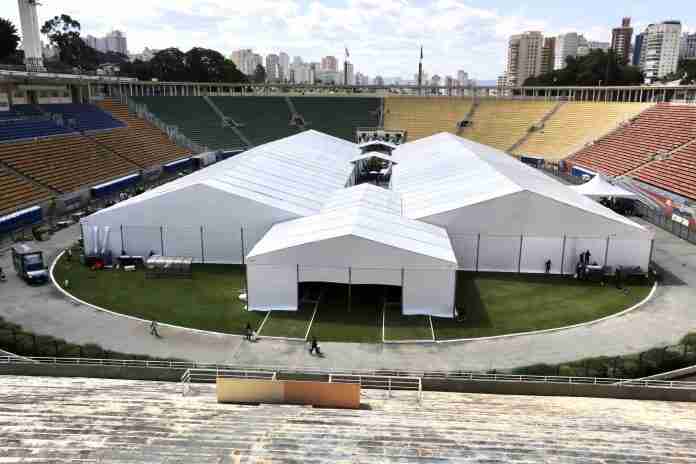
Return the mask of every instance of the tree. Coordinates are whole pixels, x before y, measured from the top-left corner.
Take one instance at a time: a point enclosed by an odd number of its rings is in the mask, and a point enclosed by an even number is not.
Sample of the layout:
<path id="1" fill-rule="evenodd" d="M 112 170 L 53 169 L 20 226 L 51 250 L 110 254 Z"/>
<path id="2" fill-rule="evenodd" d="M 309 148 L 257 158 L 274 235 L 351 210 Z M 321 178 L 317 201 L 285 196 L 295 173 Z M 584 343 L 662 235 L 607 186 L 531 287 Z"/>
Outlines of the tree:
<path id="1" fill-rule="evenodd" d="M 223 82 L 225 77 L 224 68 L 225 59 L 222 54 L 214 50 L 197 47 L 195 47 L 185 53 L 185 62 L 188 72 L 188 80 L 196 82 Z"/>
<path id="2" fill-rule="evenodd" d="M 151 67 L 152 77 L 156 78 L 163 81 L 184 81 L 188 79 L 188 72 L 185 60 L 185 54 L 177 48 L 171 47 L 157 52 L 149 63 Z"/>
<path id="3" fill-rule="evenodd" d="M 570 86 L 579 85 L 583 86 L 606 85 L 628 85 L 644 83 L 644 75 L 640 69 L 633 66 L 622 64 L 613 51 L 605 52 L 601 50 L 592 50 L 588 55 L 576 58 L 571 56 L 567 57 L 565 68 L 527 79 L 523 85 L 535 86 Z"/>
<path id="4" fill-rule="evenodd" d="M 15 54 L 20 41 L 20 38 L 16 27 L 12 22 L 4 18 L 0 18 L 0 59 L 8 57 Z"/>
<path id="5" fill-rule="evenodd" d="M 46 21 L 41 29 L 42 33 L 47 35 L 51 44 L 58 47 L 60 51 L 59 57 L 62 62 L 74 67 L 77 67 L 84 70 L 93 70 L 98 66 L 97 51 L 88 46 L 80 37 L 80 23 L 72 18 L 68 15 L 63 14 Z"/>
<path id="6" fill-rule="evenodd" d="M 260 64 L 258 64 L 255 69 L 254 71 L 253 80 L 255 83 L 264 83 L 266 80 L 266 71 L 264 67 Z"/>
<path id="7" fill-rule="evenodd" d="M 229 83 L 244 83 L 248 82 L 248 77 L 238 69 L 233 61 L 226 59 L 223 66 L 223 71 L 224 77 L 223 81 Z"/>

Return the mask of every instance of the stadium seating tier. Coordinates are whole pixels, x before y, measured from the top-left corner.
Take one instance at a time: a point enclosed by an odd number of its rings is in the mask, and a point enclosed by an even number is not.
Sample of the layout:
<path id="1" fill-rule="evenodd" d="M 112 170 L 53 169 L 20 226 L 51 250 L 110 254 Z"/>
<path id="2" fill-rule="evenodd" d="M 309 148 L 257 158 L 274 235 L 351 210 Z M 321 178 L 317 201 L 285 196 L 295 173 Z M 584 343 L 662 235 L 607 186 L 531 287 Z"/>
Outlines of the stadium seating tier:
<path id="1" fill-rule="evenodd" d="M 407 131 L 407 141 L 417 140 L 441 132 L 458 133 L 457 124 L 465 118 L 472 108 L 473 100 L 465 98 L 427 97 L 414 97 L 405 96 L 401 97 L 385 97 L 385 103 L 384 128 L 389 129 Z"/>
<path id="2" fill-rule="evenodd" d="M 46 189 L 39 187 L 32 183 L 6 170 L 0 169 L 0 215 L 8 214 L 25 206 L 31 206 L 42 201 L 47 200 L 51 197 L 51 193 Z"/>

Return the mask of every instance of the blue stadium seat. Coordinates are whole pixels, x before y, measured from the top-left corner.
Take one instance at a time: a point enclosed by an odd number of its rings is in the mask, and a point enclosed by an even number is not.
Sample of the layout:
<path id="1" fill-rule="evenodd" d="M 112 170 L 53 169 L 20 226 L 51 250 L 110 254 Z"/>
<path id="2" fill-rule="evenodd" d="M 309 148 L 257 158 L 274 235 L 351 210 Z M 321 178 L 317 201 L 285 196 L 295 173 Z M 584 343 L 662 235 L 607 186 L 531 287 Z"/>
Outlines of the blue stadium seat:
<path id="1" fill-rule="evenodd" d="M 0 119 L 0 141 L 15 140 L 65 134 L 75 132 L 74 129 L 59 126 L 56 122 L 44 116 L 40 117 L 23 117 L 20 119 Z"/>
<path id="2" fill-rule="evenodd" d="M 110 129 L 124 127 L 124 123 L 116 119 L 96 106 L 87 104 L 50 104 L 46 105 L 40 105 L 44 112 L 51 114 L 58 114 L 62 116 L 67 126 L 72 126 L 81 131 L 86 131 Z"/>

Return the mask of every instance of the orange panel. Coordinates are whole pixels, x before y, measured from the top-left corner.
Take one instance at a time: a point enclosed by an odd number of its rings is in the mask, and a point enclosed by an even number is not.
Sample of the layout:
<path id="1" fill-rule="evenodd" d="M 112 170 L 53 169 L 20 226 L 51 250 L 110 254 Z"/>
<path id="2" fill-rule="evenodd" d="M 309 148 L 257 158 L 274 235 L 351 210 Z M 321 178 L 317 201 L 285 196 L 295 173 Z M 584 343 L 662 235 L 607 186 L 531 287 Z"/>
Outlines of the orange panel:
<path id="1" fill-rule="evenodd" d="M 316 406 L 357 409 L 360 405 L 360 385 L 356 384 L 329 383 L 305 381 L 285 381 L 285 402 L 292 404 L 311 404 Z"/>
<path id="2" fill-rule="evenodd" d="M 284 388 L 281 382 L 267 380 L 239 379 L 217 378 L 217 401 L 223 403 L 284 403 Z"/>

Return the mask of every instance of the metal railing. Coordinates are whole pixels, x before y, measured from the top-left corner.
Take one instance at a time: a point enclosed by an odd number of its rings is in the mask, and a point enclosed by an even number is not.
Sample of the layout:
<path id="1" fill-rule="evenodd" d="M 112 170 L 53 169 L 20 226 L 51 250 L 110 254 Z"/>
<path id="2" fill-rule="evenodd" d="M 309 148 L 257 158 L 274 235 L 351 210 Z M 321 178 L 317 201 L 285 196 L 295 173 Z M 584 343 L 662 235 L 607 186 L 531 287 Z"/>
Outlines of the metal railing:
<path id="1" fill-rule="evenodd" d="M 186 396 L 190 390 L 191 383 L 215 383 L 217 378 L 259 379 L 268 380 L 277 380 L 277 372 L 265 371 L 244 370 L 218 369 L 188 368 L 181 377 L 182 391 L 182 395 Z"/>
<path id="2" fill-rule="evenodd" d="M 352 383 L 359 384 L 361 388 L 370 389 L 376 389 L 388 391 L 388 396 L 391 397 L 392 391 L 416 391 L 419 403 L 422 399 L 422 379 L 418 377 L 387 376 L 365 375 L 351 375 L 329 374 L 328 383 Z"/>
<path id="3" fill-rule="evenodd" d="M 652 380 L 648 379 L 632 379 L 593 377 L 580 377 L 519 375 L 500 373 L 488 373 L 468 371 L 428 371 L 376 369 L 336 369 L 305 366 L 300 367 L 257 365 L 251 366 L 168 360 L 107 359 L 87 358 L 33 357 L 16 358 L 9 356 L 0 356 L 0 364 L 34 364 L 39 363 L 55 365 L 93 365 L 123 367 L 161 368 L 186 370 L 191 369 L 202 369 L 259 372 L 282 374 L 294 374 L 335 376 L 368 376 L 400 378 L 420 378 L 424 381 L 433 380 L 480 381 L 507 382 L 601 385 L 620 387 L 696 389 L 696 382 Z"/>

